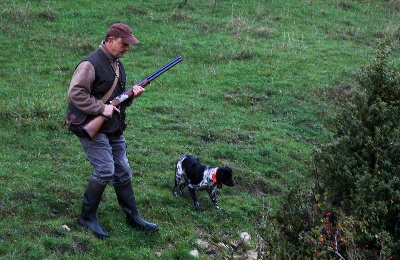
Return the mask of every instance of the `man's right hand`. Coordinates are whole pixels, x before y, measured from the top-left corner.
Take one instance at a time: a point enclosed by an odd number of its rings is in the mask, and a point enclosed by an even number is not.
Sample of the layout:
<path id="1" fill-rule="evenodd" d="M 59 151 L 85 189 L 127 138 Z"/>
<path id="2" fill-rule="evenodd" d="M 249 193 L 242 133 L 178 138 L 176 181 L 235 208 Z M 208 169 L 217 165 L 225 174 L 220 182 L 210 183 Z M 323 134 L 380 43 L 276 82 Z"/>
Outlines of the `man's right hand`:
<path id="1" fill-rule="evenodd" d="M 120 110 L 116 107 L 112 105 L 105 105 L 104 111 L 103 111 L 102 115 L 106 117 L 111 118 L 113 114 L 114 110 L 115 111 L 119 113 L 120 113 Z"/>

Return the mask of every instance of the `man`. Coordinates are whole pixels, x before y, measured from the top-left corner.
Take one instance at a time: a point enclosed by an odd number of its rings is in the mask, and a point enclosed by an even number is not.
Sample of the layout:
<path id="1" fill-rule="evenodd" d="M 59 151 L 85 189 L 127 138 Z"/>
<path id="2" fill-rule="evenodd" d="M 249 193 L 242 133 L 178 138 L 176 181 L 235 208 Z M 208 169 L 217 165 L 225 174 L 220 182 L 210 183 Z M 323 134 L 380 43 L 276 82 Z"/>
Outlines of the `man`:
<path id="1" fill-rule="evenodd" d="M 109 233 L 101 227 L 96 217 L 96 213 L 103 193 L 108 183 L 112 183 L 120 206 L 126 215 L 127 222 L 131 227 L 143 229 L 147 233 L 151 233 L 160 229 L 157 225 L 146 221 L 141 218 L 136 207 L 135 197 L 132 187 L 132 175 L 126 154 L 127 144 L 122 132 L 126 129 L 125 116 L 125 110 L 132 102 L 131 98 L 121 103 L 118 107 L 111 105 L 110 101 L 125 91 L 126 76 L 123 64 L 119 60 L 130 49 L 130 45 L 140 43 L 133 34 L 131 29 L 128 25 L 121 23 L 116 23 L 109 28 L 105 39 L 101 44 L 98 49 L 82 60 L 76 68 L 69 87 L 68 98 L 73 105 L 88 115 L 102 115 L 108 118 L 96 136 L 91 139 L 83 135 L 77 135 L 88 158 L 94 169 L 83 197 L 82 211 L 76 223 L 92 230 L 97 237 L 104 238 L 109 237 Z M 132 88 L 134 98 L 139 96 L 145 91 L 140 85 Z M 103 100 L 105 95 L 107 100 Z"/>

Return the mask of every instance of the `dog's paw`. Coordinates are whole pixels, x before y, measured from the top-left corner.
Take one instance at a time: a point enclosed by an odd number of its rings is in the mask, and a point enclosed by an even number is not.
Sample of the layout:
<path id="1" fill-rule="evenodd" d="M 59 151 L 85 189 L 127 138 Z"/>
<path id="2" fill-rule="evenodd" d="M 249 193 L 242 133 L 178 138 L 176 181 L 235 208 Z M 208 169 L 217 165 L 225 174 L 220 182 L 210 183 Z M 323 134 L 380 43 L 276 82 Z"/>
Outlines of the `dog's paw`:
<path id="1" fill-rule="evenodd" d="M 221 207 L 217 205 L 213 206 L 216 208 L 214 209 L 221 210 Z"/>

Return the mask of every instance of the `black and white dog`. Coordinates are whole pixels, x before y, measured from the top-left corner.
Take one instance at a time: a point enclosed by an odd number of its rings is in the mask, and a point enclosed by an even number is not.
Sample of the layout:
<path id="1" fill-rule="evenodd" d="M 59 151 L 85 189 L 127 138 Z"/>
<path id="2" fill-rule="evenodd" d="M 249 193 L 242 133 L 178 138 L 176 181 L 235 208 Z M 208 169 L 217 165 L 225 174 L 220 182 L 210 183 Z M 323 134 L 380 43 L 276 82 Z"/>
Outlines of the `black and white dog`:
<path id="1" fill-rule="evenodd" d="M 230 187 L 236 185 L 232 177 L 232 170 L 228 167 L 221 167 L 213 168 L 209 166 L 203 165 L 194 157 L 189 155 L 184 155 L 177 161 L 175 173 L 175 185 L 173 189 L 173 194 L 176 198 L 178 194 L 183 195 L 183 190 L 187 185 L 193 200 L 196 212 L 200 212 L 201 210 L 196 194 L 196 190 L 207 190 L 208 193 L 216 209 L 221 209 L 217 203 L 216 192 L 217 187 L 222 189 L 222 184 Z M 182 177 L 184 178 L 184 183 L 179 185 Z"/>

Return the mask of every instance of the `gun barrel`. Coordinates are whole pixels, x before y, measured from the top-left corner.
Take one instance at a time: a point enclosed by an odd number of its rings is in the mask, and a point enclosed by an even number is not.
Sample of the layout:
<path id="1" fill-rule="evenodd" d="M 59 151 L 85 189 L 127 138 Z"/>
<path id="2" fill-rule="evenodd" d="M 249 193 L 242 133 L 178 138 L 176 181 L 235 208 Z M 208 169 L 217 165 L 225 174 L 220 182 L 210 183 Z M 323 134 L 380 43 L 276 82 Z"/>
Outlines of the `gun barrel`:
<path id="1" fill-rule="evenodd" d="M 182 57 L 180 55 L 173 60 L 163 66 L 156 71 L 154 72 L 146 78 L 149 82 L 156 78 L 160 75 L 168 70 L 174 66 L 181 61 L 182 61 Z"/>
<path id="2" fill-rule="evenodd" d="M 178 56 L 173 60 L 163 66 L 144 79 L 134 85 L 139 85 L 143 87 L 144 87 L 148 84 L 153 80 L 174 66 L 181 61 L 182 61 L 182 57 Z M 112 102 L 112 104 L 117 105 L 121 103 L 127 99 L 131 97 L 132 93 L 132 87 L 131 87 L 115 98 Z"/>

